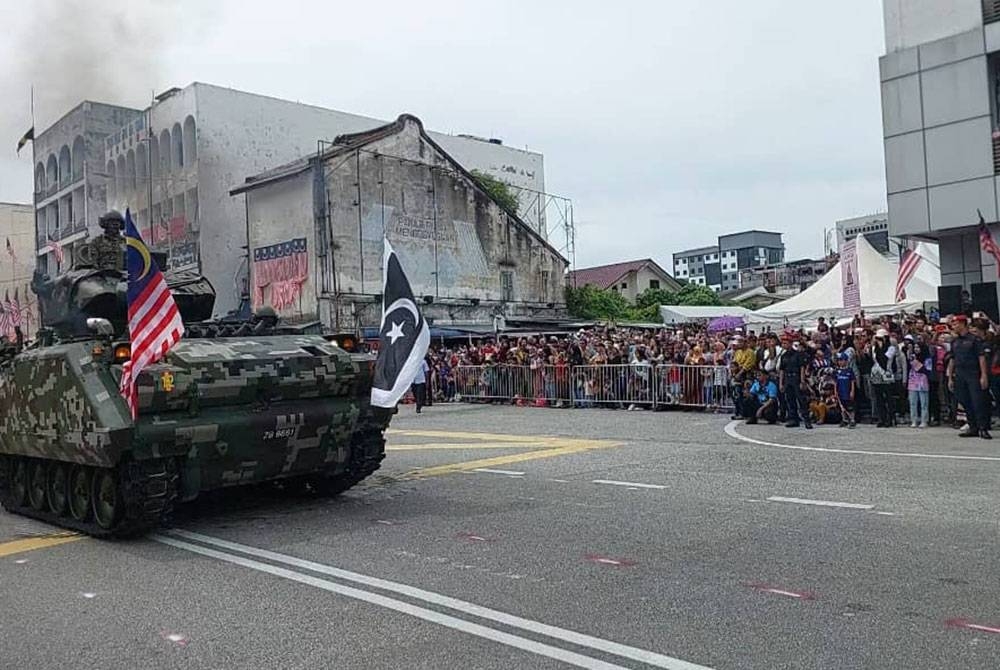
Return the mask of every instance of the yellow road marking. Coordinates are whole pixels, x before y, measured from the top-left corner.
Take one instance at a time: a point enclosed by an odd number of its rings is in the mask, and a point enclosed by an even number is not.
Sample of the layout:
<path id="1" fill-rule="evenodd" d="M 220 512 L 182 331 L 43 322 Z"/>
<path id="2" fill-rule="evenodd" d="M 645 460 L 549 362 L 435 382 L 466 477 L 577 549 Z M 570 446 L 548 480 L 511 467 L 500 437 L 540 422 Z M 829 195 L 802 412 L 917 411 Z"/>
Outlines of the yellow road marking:
<path id="1" fill-rule="evenodd" d="M 453 450 L 478 449 L 515 449 L 533 446 L 526 443 L 522 444 L 506 442 L 474 442 L 472 443 L 434 443 L 418 444 L 408 443 L 385 447 L 387 451 L 411 451 L 444 449 Z"/>
<path id="2" fill-rule="evenodd" d="M 7 556 L 68 543 L 83 539 L 84 536 L 74 533 L 58 533 L 49 535 L 16 540 L 4 543 L 0 543 L 0 557 Z"/>
<path id="3" fill-rule="evenodd" d="M 416 479 L 508 464 L 577 453 L 588 450 L 621 446 L 619 442 L 589 440 L 563 440 L 564 446 L 543 449 L 495 457 L 429 467 L 417 469 L 404 474 L 400 479 Z"/>
<path id="4" fill-rule="evenodd" d="M 458 432 L 434 430 L 400 430 L 390 429 L 385 432 L 390 435 L 399 435 L 420 437 L 445 438 L 502 442 L 537 444 L 542 443 L 549 444 L 564 443 L 568 438 L 550 437 L 526 435 L 517 435 L 469 432 Z"/>

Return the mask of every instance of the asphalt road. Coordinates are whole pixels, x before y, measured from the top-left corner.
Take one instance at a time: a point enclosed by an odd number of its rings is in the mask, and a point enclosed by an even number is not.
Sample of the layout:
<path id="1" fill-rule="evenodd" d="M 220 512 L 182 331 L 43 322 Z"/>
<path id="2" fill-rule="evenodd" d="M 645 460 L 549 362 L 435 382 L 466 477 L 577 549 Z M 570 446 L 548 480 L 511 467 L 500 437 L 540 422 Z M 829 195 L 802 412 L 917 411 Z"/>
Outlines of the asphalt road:
<path id="1" fill-rule="evenodd" d="M 758 668 L 997 668 L 1000 664 L 1000 441 L 959 440 L 951 430 L 804 429 L 733 425 L 722 415 L 454 405 L 430 408 L 418 417 L 406 406 L 393 421 L 389 456 L 376 477 L 334 501 L 263 492 L 229 492 L 185 507 L 173 529 L 141 540 L 117 542 L 51 536 L 55 529 L 0 512 L 0 668 L 670 668 L 675 670 Z"/>

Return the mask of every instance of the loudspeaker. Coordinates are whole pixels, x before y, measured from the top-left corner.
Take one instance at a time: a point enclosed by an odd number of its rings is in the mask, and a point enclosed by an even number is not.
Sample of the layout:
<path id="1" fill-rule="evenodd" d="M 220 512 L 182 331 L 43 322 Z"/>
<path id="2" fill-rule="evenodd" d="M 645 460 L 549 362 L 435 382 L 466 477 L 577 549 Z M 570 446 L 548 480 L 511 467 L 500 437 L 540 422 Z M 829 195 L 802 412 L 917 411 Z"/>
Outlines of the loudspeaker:
<path id="1" fill-rule="evenodd" d="M 938 286 L 938 301 L 939 311 L 942 316 L 958 314 L 961 310 L 961 293 L 963 288 L 960 284 L 950 286 Z"/>
<path id="2" fill-rule="evenodd" d="M 971 295 L 973 310 L 984 312 L 995 323 L 1000 321 L 1000 310 L 998 310 L 997 291 L 997 282 L 985 282 L 971 285 Z"/>

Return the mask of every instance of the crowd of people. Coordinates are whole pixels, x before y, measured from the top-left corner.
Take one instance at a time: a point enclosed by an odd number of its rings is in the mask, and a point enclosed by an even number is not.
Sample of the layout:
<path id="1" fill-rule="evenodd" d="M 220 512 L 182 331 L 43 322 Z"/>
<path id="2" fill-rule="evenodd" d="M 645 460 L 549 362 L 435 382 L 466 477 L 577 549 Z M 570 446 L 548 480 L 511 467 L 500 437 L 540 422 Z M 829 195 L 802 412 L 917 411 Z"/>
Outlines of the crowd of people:
<path id="1" fill-rule="evenodd" d="M 999 336 L 990 320 L 981 314 L 940 317 L 920 312 L 868 319 L 862 311 L 850 324 L 834 325 L 821 318 L 812 328 L 761 333 L 743 329 L 712 332 L 697 325 L 651 329 L 599 326 L 565 334 L 502 336 L 482 341 L 434 344 L 428 355 L 428 401 L 472 400 L 569 407 L 605 406 L 632 409 L 669 405 L 734 409 L 734 417 L 751 422 L 783 423 L 789 427 L 826 422 L 851 427 L 865 421 L 886 428 L 906 422 L 913 428 L 950 424 L 963 429 L 961 435 L 988 438 L 993 407 L 1000 408 L 1000 348 L 993 345 Z"/>

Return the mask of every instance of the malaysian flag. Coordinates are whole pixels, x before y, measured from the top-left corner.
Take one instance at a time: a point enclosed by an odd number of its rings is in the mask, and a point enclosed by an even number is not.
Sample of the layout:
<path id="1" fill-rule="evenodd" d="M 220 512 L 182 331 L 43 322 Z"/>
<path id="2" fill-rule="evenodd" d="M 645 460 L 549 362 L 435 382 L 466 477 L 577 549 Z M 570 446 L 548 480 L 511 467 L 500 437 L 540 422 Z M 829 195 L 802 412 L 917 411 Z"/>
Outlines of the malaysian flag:
<path id="1" fill-rule="evenodd" d="M 22 313 L 22 309 L 18 294 L 18 290 L 16 287 L 13 300 L 8 302 L 11 314 L 10 318 L 11 322 L 10 326 L 14 328 L 23 326 Z"/>
<path id="2" fill-rule="evenodd" d="M 126 214 L 126 263 L 128 275 L 127 301 L 128 307 L 128 322 L 131 344 L 131 358 L 123 365 L 120 392 L 125 399 L 133 418 L 137 417 L 138 397 L 135 381 L 146 367 L 161 360 L 167 352 L 184 335 L 184 326 L 176 304 L 163 276 L 138 232 L 127 209 Z"/>
<path id="3" fill-rule="evenodd" d="M 922 258 L 914 249 L 906 249 L 903 254 L 899 264 L 895 295 L 896 302 L 901 302 L 906 299 L 906 287 L 915 274 L 921 262 Z"/>
<path id="4" fill-rule="evenodd" d="M 55 259 L 58 265 L 61 266 L 64 260 L 64 253 L 60 244 L 57 239 L 50 235 L 49 236 L 49 243 Z"/>
<path id="5" fill-rule="evenodd" d="M 978 211 L 979 215 L 979 239 L 982 250 L 990 254 L 995 260 L 998 276 L 1000 278 L 1000 249 L 994 240 L 986 224 L 982 213 Z"/>
<path id="6" fill-rule="evenodd" d="M 11 331 L 13 327 L 11 316 L 9 310 L 9 300 L 5 301 L 0 301 L 0 341 L 7 336 L 9 331 Z"/>

